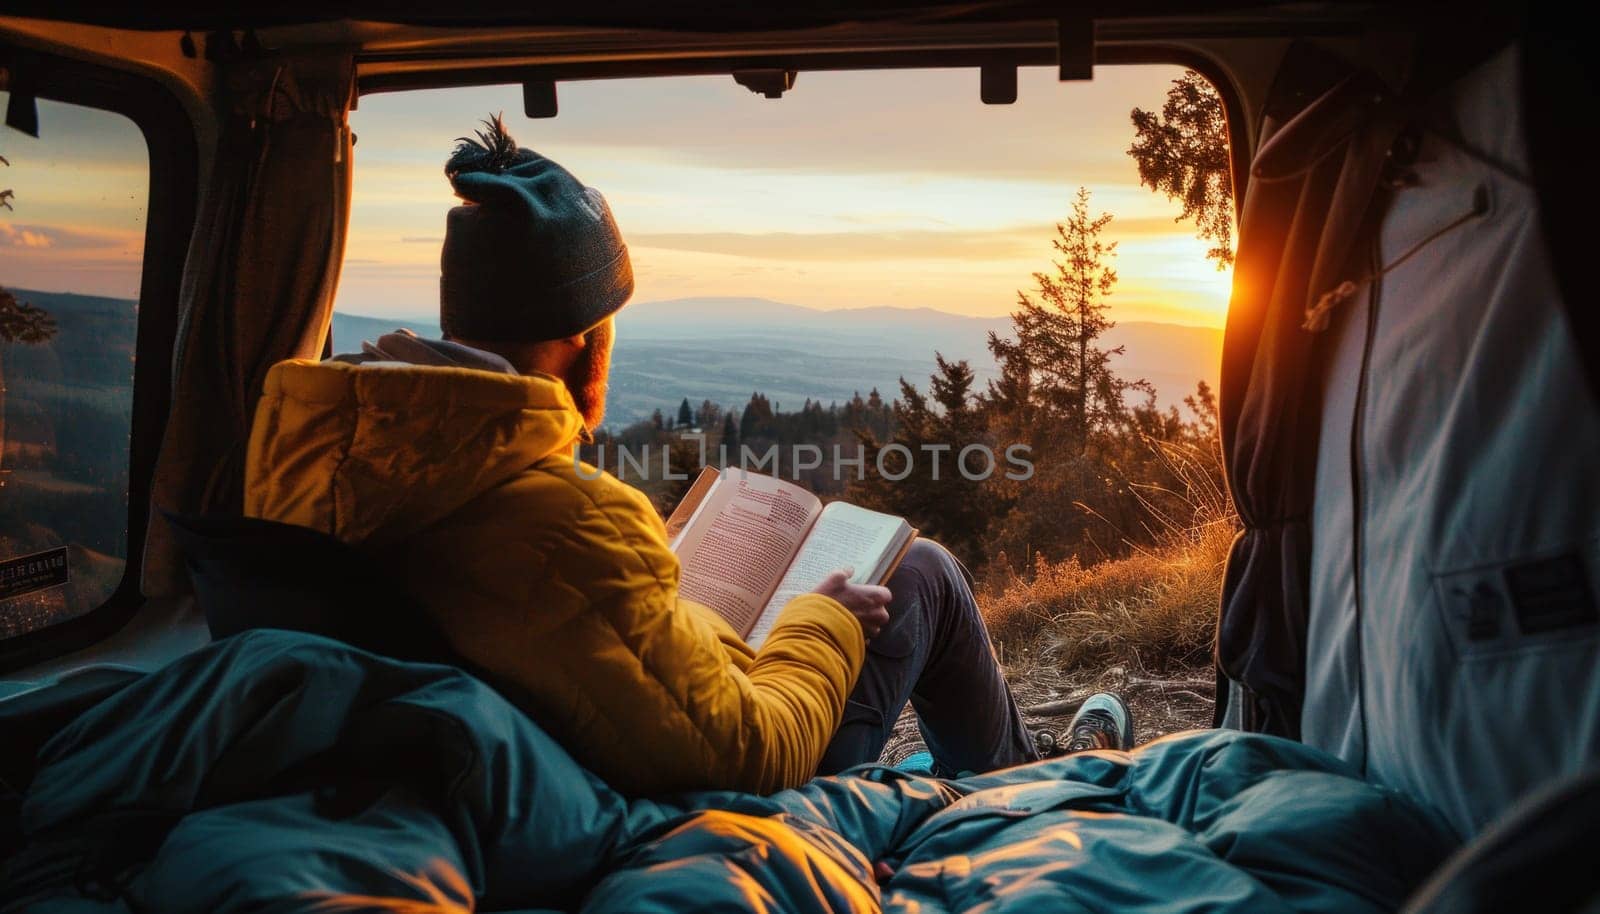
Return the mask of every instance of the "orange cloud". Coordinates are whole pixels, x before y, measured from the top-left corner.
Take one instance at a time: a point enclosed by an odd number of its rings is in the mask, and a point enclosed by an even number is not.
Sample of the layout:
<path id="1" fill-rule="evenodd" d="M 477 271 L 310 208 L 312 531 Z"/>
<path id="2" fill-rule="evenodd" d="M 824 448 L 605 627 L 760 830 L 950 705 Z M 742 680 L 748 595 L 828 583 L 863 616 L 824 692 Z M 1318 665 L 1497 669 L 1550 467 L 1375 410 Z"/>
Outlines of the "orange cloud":
<path id="1" fill-rule="evenodd" d="M 142 235 L 138 233 L 122 233 L 57 225 L 19 224 L 0 222 L 0 248 L 23 248 L 36 251 L 49 250 L 59 253 L 90 251 L 104 253 L 114 248 L 123 253 L 136 254 L 142 250 Z"/>
<path id="2" fill-rule="evenodd" d="M 30 226 L 15 227 L 5 223 L 0 223 L 0 244 L 12 247 L 35 248 L 45 248 L 52 247 L 54 243 L 53 237 L 43 231 Z"/>

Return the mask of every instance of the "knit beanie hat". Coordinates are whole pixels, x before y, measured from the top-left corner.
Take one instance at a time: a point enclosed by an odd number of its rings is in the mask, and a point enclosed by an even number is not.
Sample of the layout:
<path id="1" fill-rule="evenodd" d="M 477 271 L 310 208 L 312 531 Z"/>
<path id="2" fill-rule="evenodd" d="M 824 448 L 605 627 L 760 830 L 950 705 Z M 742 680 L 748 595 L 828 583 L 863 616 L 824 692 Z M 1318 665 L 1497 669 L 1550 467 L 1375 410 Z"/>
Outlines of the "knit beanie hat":
<path id="1" fill-rule="evenodd" d="M 467 203 L 449 210 L 441 258 L 440 303 L 441 328 L 447 335 L 463 339 L 534 342 L 564 338 L 584 332 L 621 308 L 633 291 L 633 277 L 627 250 L 603 196 L 556 163 L 514 142 L 498 116 L 487 121 L 475 139 L 462 137 L 444 169 L 457 195 Z"/>

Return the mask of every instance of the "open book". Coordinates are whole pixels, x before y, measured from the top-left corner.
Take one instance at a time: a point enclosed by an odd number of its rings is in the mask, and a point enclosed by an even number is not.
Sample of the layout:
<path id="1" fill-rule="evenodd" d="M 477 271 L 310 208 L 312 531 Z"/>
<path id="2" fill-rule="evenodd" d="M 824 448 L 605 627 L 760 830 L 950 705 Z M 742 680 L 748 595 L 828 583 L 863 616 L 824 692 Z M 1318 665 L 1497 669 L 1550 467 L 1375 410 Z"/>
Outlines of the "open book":
<path id="1" fill-rule="evenodd" d="M 679 595 L 709 607 L 727 620 L 752 648 L 760 648 L 784 605 L 794 596 L 813 590 L 833 571 L 854 567 L 853 583 L 881 584 L 888 579 L 918 533 L 904 519 L 839 502 L 827 505 L 801 487 L 779 479 L 734 468 L 722 470 L 705 467 L 667 521 L 667 534 L 681 565 Z"/>

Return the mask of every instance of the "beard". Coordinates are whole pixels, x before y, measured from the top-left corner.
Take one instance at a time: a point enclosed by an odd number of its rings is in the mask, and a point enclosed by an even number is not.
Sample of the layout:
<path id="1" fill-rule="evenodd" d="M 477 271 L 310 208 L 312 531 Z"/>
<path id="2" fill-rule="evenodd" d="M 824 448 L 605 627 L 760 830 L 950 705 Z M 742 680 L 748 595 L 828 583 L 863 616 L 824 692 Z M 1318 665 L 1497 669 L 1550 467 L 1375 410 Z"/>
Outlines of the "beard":
<path id="1" fill-rule="evenodd" d="M 604 417 L 612 344 L 612 322 L 608 320 L 585 333 L 586 345 L 567 372 L 563 379 L 586 426 L 591 431 L 597 429 Z"/>

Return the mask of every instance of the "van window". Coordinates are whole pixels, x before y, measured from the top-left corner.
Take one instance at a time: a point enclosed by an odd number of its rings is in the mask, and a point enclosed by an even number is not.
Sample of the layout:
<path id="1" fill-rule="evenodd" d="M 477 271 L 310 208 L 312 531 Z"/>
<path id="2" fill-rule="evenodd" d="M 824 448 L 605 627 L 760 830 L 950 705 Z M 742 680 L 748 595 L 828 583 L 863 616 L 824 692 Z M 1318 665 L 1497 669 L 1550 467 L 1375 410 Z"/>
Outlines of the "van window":
<path id="1" fill-rule="evenodd" d="M 39 99 L 39 139 L 9 129 L 0 134 L 0 186 L 6 197 L 0 215 L 0 639 L 26 634 L 93 611 L 106 602 L 122 582 L 129 552 L 129 473 L 135 347 L 149 180 L 149 154 L 141 129 L 124 115 L 90 107 Z"/>

